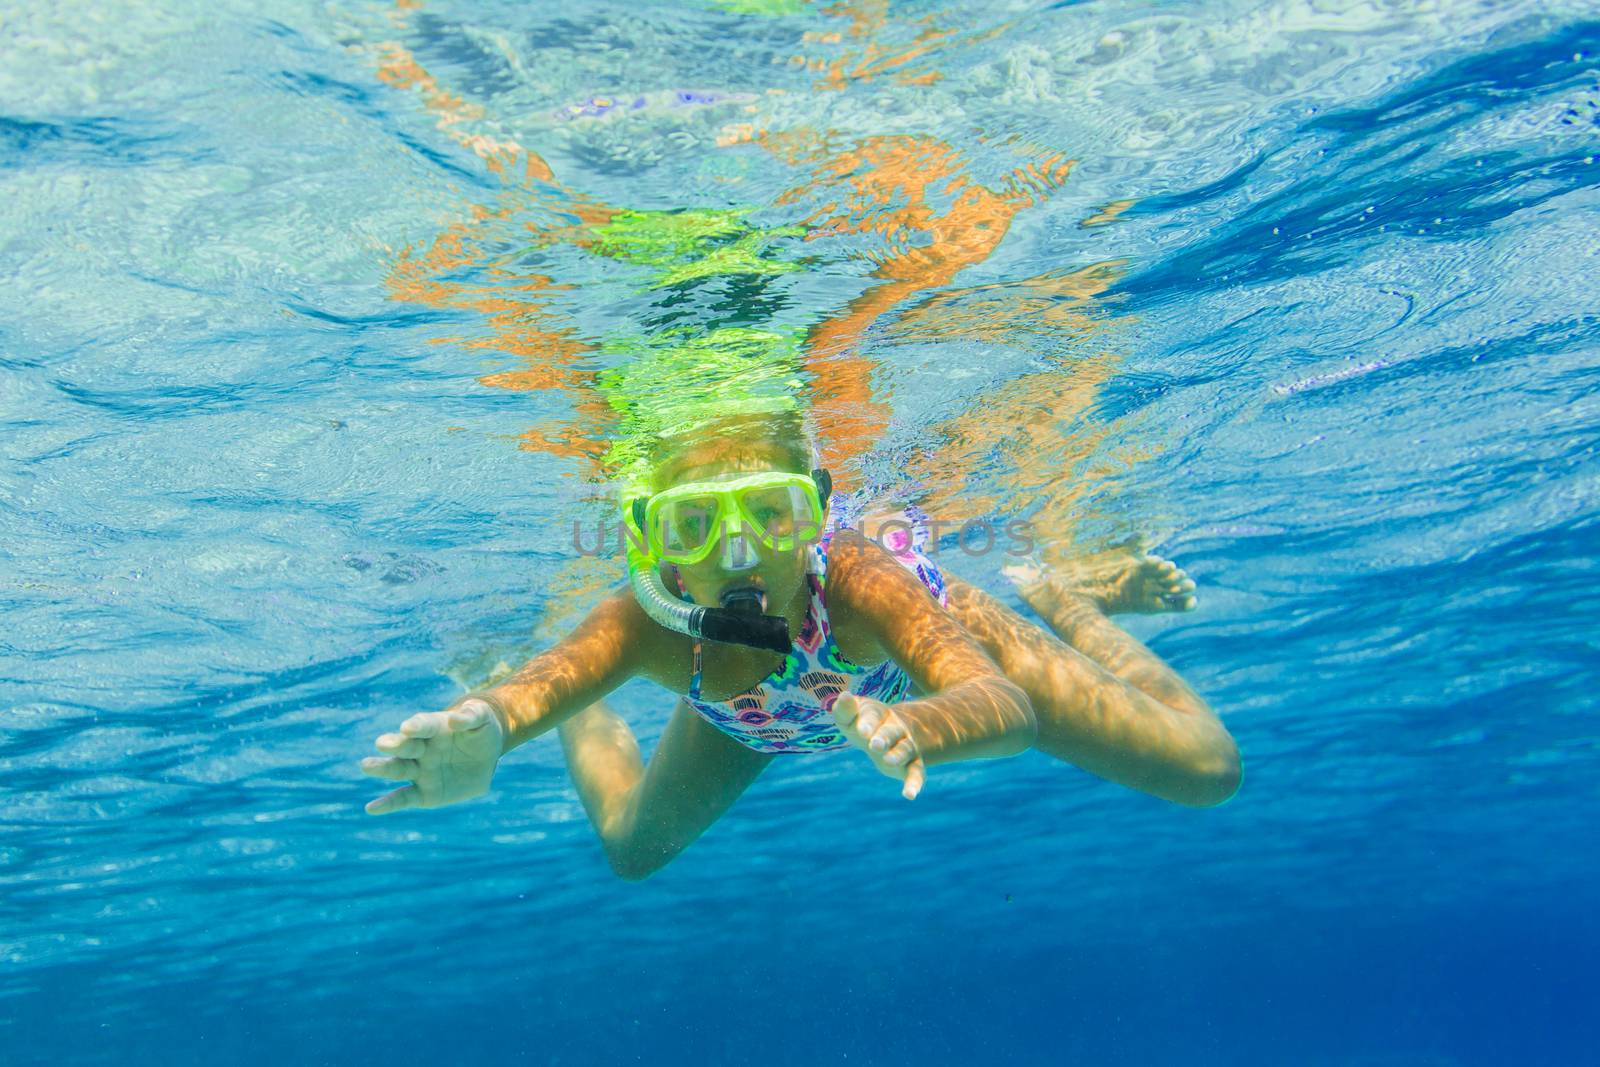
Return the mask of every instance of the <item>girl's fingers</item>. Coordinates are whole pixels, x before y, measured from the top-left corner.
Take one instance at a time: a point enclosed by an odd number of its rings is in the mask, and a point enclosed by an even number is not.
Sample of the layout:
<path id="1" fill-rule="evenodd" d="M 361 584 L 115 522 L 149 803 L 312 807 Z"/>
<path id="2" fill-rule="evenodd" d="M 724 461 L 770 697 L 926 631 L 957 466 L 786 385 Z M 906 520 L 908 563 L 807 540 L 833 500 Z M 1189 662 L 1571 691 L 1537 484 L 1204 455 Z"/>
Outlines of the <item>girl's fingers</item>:
<path id="1" fill-rule="evenodd" d="M 394 780 L 414 780 L 418 775 L 420 766 L 416 760 L 397 758 L 367 757 L 360 762 L 363 773 L 376 777 Z"/>
<path id="2" fill-rule="evenodd" d="M 907 766 L 902 792 L 903 797 L 909 801 L 915 799 L 922 789 L 925 779 L 925 767 L 923 761 L 919 758 Z"/>
<path id="3" fill-rule="evenodd" d="M 842 727 L 849 727 L 854 723 L 859 712 L 859 704 L 853 694 L 846 693 L 838 697 L 833 706 L 832 711 L 838 724 Z"/>
<path id="4" fill-rule="evenodd" d="M 449 724 L 456 731 L 470 731 L 482 728 L 488 725 L 492 712 L 488 705 L 480 701 L 474 701 L 450 713 Z"/>
<path id="5" fill-rule="evenodd" d="M 437 735 L 445 725 L 443 713 L 419 713 L 405 720 L 401 725 L 400 730 L 404 735 L 414 738 L 429 738 Z"/>
<path id="6" fill-rule="evenodd" d="M 856 719 L 855 727 L 860 736 L 864 739 L 870 738 L 876 731 L 882 720 L 881 709 L 871 700 L 858 700 L 861 710 Z"/>
<path id="7" fill-rule="evenodd" d="M 915 744 L 909 737 L 903 737 L 883 754 L 883 762 L 891 766 L 899 766 L 908 764 L 918 756 Z"/>
<path id="8" fill-rule="evenodd" d="M 418 793 L 415 786 L 406 786 L 379 797 L 365 806 L 365 811 L 370 814 L 381 815 L 418 805 L 419 801 Z"/>
<path id="9" fill-rule="evenodd" d="M 402 734 L 390 733 L 380 736 L 376 741 L 376 746 L 379 750 L 394 756 L 410 759 L 415 759 L 421 756 L 426 748 L 426 740 L 409 738 Z"/>
<path id="10" fill-rule="evenodd" d="M 896 717 L 889 715 L 871 736 L 869 743 L 870 748 L 874 751 L 882 753 L 887 751 L 906 736 L 906 730 L 904 724 Z"/>

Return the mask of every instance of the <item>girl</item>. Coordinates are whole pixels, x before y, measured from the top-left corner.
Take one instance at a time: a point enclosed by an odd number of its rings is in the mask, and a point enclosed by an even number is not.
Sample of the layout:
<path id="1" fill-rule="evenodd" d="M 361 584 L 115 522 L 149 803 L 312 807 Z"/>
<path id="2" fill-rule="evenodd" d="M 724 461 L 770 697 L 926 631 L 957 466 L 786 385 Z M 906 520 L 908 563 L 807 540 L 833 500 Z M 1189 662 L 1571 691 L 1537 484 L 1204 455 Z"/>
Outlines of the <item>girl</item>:
<path id="1" fill-rule="evenodd" d="M 502 754 L 556 727 L 584 807 L 617 874 L 642 879 L 668 862 L 710 826 L 778 755 L 855 746 L 913 799 L 938 763 L 1012 755 L 1032 746 L 1104 777 L 1185 805 L 1217 805 L 1233 794 L 1241 777 L 1236 746 L 1214 714 L 1164 663 L 1106 618 L 1111 612 L 1192 609 L 1194 585 L 1170 562 L 1125 551 L 1109 553 L 1069 576 L 1012 571 L 1025 599 L 1056 632 L 1048 635 L 978 589 L 947 576 L 909 544 L 892 552 L 836 522 L 828 485 L 798 416 L 790 412 L 718 420 L 692 433 L 658 437 L 640 480 L 623 491 L 632 587 L 603 600 L 572 633 L 498 685 L 465 697 L 444 711 L 414 715 L 375 743 L 383 755 L 362 761 L 367 774 L 411 783 L 367 804 L 370 814 L 456 803 L 485 793 Z M 639 674 L 682 696 L 647 766 L 629 727 L 599 700 Z"/>

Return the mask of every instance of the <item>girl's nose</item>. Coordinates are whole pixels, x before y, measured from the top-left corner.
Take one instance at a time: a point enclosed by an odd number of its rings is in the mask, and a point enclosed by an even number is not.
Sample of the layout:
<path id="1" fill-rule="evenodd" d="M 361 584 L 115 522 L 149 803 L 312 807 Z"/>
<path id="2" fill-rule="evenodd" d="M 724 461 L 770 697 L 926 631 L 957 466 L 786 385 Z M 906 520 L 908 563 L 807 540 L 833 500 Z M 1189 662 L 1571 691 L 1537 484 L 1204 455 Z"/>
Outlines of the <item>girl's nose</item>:
<path id="1" fill-rule="evenodd" d="M 759 561 L 756 551 L 748 539 L 741 533 L 726 533 L 723 539 L 723 548 L 720 565 L 723 570 L 729 572 L 739 572 L 754 568 Z"/>

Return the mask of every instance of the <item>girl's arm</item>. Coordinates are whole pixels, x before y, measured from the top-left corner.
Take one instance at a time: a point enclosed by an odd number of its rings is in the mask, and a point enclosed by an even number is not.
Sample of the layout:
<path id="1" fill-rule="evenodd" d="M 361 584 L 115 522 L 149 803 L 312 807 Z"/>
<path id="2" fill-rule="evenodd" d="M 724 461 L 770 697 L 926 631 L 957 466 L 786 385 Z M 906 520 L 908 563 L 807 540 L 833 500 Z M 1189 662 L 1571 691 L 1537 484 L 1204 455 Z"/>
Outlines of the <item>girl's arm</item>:
<path id="1" fill-rule="evenodd" d="M 362 771 L 375 777 L 410 783 L 370 802 L 365 809 L 372 814 L 385 814 L 414 807 L 436 807 L 469 799 L 487 793 L 500 756 L 512 748 L 556 726 L 617 687 L 660 655 L 663 631 L 648 620 L 629 593 L 623 592 L 604 599 L 571 634 L 532 660 L 499 686 L 467 695 L 443 711 L 418 713 L 404 721 L 397 732 L 382 734 L 375 745 L 384 755 L 363 760 Z"/>
<path id="2" fill-rule="evenodd" d="M 482 699 L 494 709 L 504 733 L 505 752 L 555 727 L 615 689 L 644 669 L 645 664 L 659 651 L 655 648 L 664 632 L 644 615 L 630 591 L 624 590 L 602 600 L 575 630 L 497 685 L 462 699 Z"/>
<path id="3" fill-rule="evenodd" d="M 879 545 L 843 529 L 831 537 L 827 594 L 831 611 L 844 610 L 849 620 L 873 638 L 883 653 L 895 661 L 927 696 L 893 706 L 894 715 L 902 720 L 918 757 L 928 765 L 965 759 L 1006 756 L 1025 751 L 1038 732 L 1033 710 L 1023 690 L 1010 681 L 955 619 L 936 602 L 923 584 Z M 886 743 L 892 748 L 896 738 L 892 732 Z M 859 699 L 846 705 L 860 707 Z"/>

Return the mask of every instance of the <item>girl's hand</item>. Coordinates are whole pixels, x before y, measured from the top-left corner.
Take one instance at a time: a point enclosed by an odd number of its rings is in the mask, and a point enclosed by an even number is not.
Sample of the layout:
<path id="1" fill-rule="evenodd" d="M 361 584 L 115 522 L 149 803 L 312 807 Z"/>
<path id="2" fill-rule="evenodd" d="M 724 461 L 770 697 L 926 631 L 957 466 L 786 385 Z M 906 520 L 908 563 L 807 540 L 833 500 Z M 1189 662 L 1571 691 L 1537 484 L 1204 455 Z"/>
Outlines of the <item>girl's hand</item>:
<path id="1" fill-rule="evenodd" d="M 838 697 L 831 710 L 838 728 L 852 744 L 866 752 L 881 773 L 904 782 L 902 794 L 908 800 L 916 798 L 924 783 L 926 768 L 904 718 L 891 706 L 875 700 L 846 693 Z"/>
<path id="2" fill-rule="evenodd" d="M 376 747 L 389 758 L 367 757 L 360 767 L 368 775 L 394 780 L 408 780 L 412 783 L 367 803 L 365 810 L 375 816 L 413 807 L 431 808 L 459 802 L 486 794 L 503 747 L 504 733 L 495 710 L 483 699 L 469 698 L 445 711 L 416 714 L 401 724 L 399 733 L 386 733 L 376 738 Z"/>

